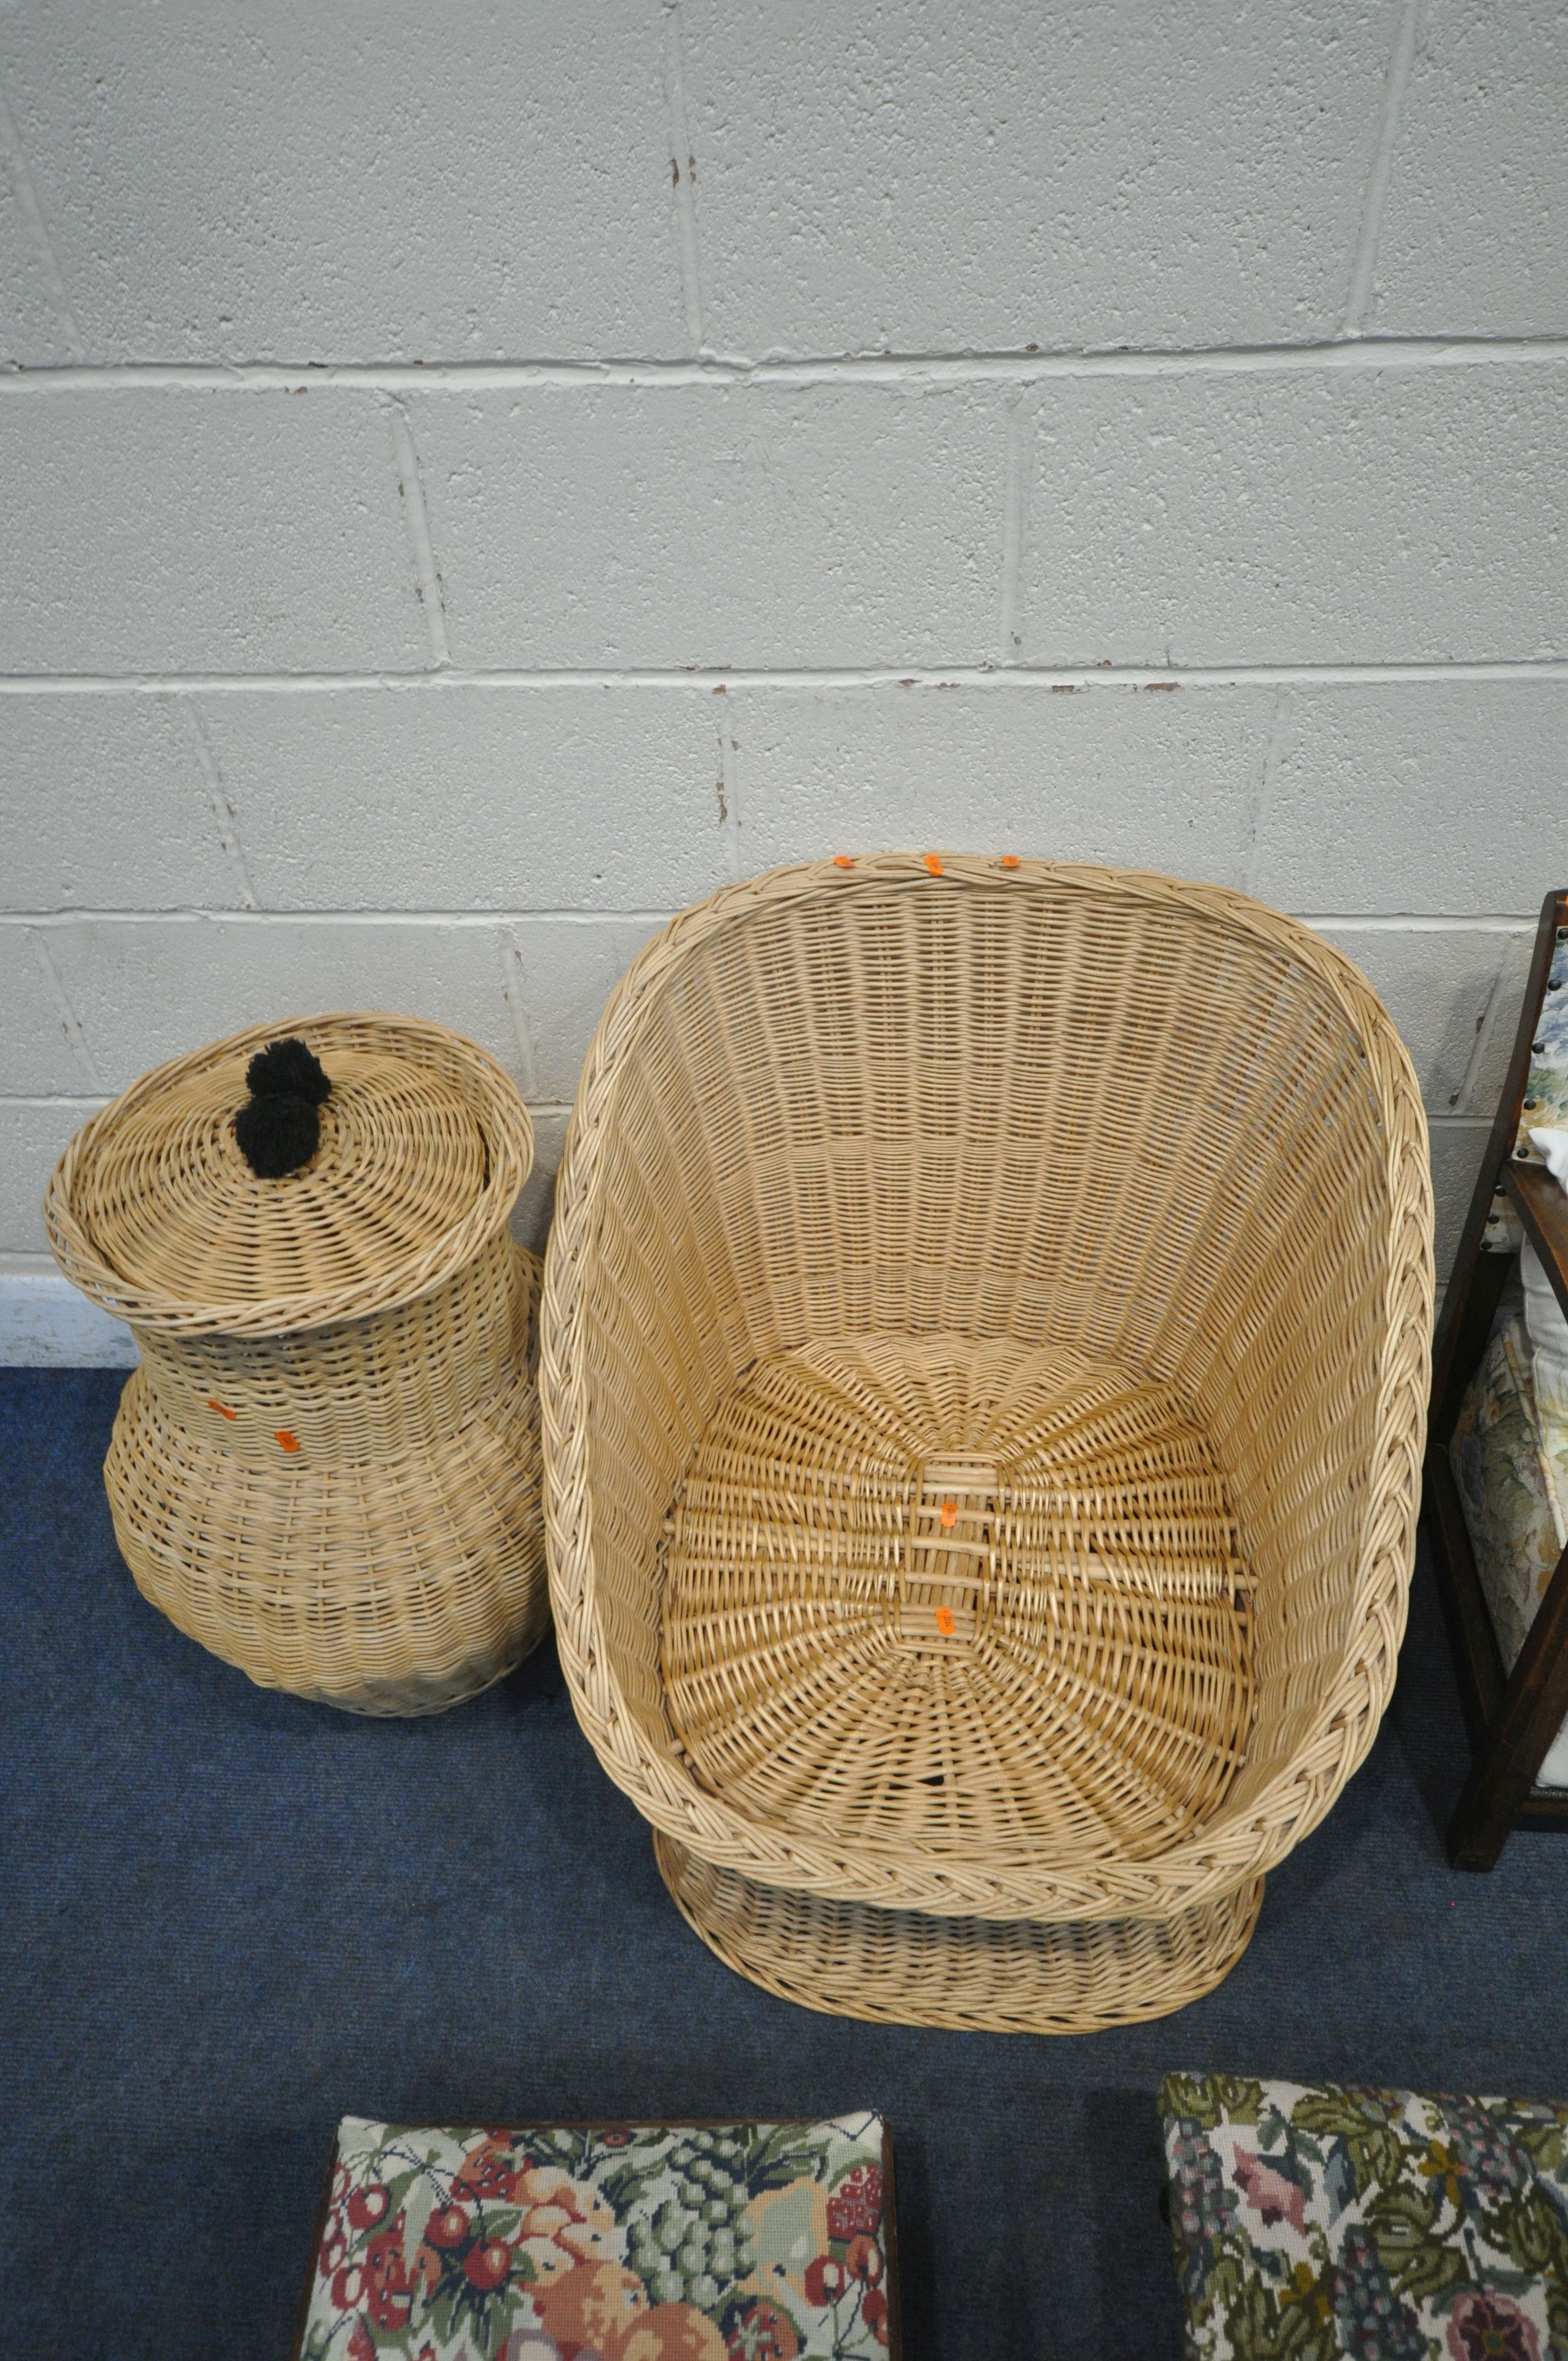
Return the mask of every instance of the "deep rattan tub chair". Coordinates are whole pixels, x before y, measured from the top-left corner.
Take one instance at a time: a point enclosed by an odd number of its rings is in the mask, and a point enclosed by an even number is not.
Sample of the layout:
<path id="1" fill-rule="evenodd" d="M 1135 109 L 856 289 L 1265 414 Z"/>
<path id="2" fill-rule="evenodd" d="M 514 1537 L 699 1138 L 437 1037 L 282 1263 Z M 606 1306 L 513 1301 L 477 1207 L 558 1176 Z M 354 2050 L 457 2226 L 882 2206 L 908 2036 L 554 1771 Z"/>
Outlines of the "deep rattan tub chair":
<path id="1" fill-rule="evenodd" d="M 638 960 L 610 1001 L 586 1065 L 560 1183 L 544 1290 L 543 1382 L 552 1599 L 576 1709 L 607 1771 L 654 1825 L 660 1870 L 692 1926 L 732 1967 L 799 2003 L 865 2017 L 999 2028 L 1075 2030 L 1168 2012 L 1218 1982 L 1248 1942 L 1266 1872 L 1323 1816 L 1369 1747 L 1393 1680 L 1411 1564 L 1431 1309 L 1431 1217 L 1424 1116 L 1408 1059 L 1380 1003 L 1354 967 L 1305 928 L 1235 894 L 1146 874 L 996 858 L 900 854 L 784 869 L 725 890 L 677 917 Z"/>

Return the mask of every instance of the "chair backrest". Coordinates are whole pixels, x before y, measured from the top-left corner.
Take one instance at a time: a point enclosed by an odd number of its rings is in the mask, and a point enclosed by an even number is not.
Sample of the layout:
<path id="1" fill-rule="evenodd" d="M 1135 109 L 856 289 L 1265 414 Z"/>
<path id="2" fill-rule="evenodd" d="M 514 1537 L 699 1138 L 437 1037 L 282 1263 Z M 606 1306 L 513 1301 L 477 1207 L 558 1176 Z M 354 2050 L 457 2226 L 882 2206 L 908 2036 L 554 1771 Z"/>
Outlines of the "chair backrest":
<path id="1" fill-rule="evenodd" d="M 1179 1389 L 1208 1428 L 1233 1481 L 1258 1595 L 1259 1736 L 1232 1801 L 1254 1800 L 1318 1729 L 1377 1591 L 1385 1627 L 1377 1671 L 1353 1685 L 1376 1727 L 1402 1625 L 1431 1298 L 1430 1183 L 1419 1091 L 1387 1016 L 1357 971 L 1309 930 L 1240 896 L 1146 874 L 954 856 L 892 855 L 773 873 L 685 913 L 641 958 L 612 1000 L 587 1064 L 560 1191 L 553 1254 L 557 1400 L 591 1509 L 596 1609 L 627 1708 L 657 1750 L 670 1739 L 658 1690 L 655 1553 L 660 1524 L 693 1444 L 720 1395 L 754 1358 L 821 1336 L 888 1329 L 1058 1343 L 1133 1365 Z"/>

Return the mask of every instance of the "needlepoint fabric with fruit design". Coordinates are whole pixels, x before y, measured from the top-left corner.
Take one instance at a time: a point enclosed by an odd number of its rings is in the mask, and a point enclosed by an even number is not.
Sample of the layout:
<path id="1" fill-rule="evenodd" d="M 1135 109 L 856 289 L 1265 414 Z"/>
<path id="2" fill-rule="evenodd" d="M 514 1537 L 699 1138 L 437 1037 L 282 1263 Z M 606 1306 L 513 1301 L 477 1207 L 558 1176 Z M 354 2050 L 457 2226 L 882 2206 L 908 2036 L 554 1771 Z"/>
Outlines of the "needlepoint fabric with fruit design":
<path id="1" fill-rule="evenodd" d="M 1187 2361 L 1568 2361 L 1568 2106 L 1219 2077 L 1170 2076 L 1160 2088 L 1178 2269 L 1187 2313 Z"/>
<path id="2" fill-rule="evenodd" d="M 407 2128 L 348 2118 L 341 2125 L 298 2361 L 874 2361 L 897 2349 L 885 2134 L 880 2118 L 862 2114 L 828 2123 L 641 2128 Z"/>

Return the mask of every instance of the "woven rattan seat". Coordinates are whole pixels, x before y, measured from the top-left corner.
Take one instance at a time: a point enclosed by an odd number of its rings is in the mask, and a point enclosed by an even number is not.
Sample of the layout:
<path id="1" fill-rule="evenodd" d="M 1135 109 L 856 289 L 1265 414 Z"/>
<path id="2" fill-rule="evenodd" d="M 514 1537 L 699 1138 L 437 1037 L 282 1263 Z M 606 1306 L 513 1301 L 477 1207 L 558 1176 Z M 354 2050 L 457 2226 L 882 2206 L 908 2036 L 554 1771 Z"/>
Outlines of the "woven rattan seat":
<path id="1" fill-rule="evenodd" d="M 660 1867 L 690 1922 L 731 1965 L 794 1999 L 864 2016 L 1067 2030 L 1161 2013 L 1211 1987 L 1249 1939 L 1266 1871 L 1328 1807 L 1369 1744 L 1391 1684 L 1409 1571 L 1431 1305 L 1431 1208 L 1420 1102 L 1402 1048 L 1365 980 L 1309 930 L 1236 895 L 1146 875 L 979 858 L 891 856 L 776 872 L 687 911 L 643 954 L 612 1000 L 587 1062 L 563 1171 L 546 1279 L 543 1367 L 552 1585 L 562 1652 L 579 1716 L 607 1768 L 656 1825 Z"/>
<path id="2" fill-rule="evenodd" d="M 943 1337 L 850 1339 L 761 1361 L 707 1425 L 677 1500 L 663 1585 L 663 1677 L 670 1718 L 699 1780 L 759 1821 L 809 1836 L 827 1824 L 855 1843 L 897 1854 L 908 1843 L 962 1860 L 979 1841 L 1017 1861 L 1153 1850 L 1198 1824 L 1222 1797 L 1246 1744 L 1252 1705 L 1245 1587 L 1223 1483 L 1204 1438 L 1165 1390 L 1081 1356 Z"/>

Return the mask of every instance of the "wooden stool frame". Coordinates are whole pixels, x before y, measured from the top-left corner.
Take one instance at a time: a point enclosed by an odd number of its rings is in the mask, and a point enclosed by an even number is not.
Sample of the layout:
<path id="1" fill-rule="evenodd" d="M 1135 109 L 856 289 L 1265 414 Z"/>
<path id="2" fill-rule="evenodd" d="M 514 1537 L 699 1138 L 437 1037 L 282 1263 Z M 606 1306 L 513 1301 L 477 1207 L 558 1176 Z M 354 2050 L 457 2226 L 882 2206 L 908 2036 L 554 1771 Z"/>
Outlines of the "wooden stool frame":
<path id="1" fill-rule="evenodd" d="M 1424 1485 L 1427 1524 L 1433 1546 L 1473 1751 L 1472 1768 L 1447 1832 L 1448 1852 L 1456 1868 L 1490 1870 L 1513 1828 L 1568 1831 L 1568 1791 L 1538 1788 L 1537 1773 L 1568 1711 L 1568 1549 L 1562 1555 L 1511 1674 L 1506 1673 L 1451 1468 L 1449 1448 L 1466 1391 L 1483 1356 L 1509 1267 L 1508 1253 L 1487 1244 L 1511 1208 L 1568 1312 L 1568 1197 L 1532 1152 L 1519 1146 L 1533 1044 L 1559 942 L 1568 939 L 1568 888 L 1546 895 L 1508 1072 L 1472 1198 L 1437 1332 Z"/>

